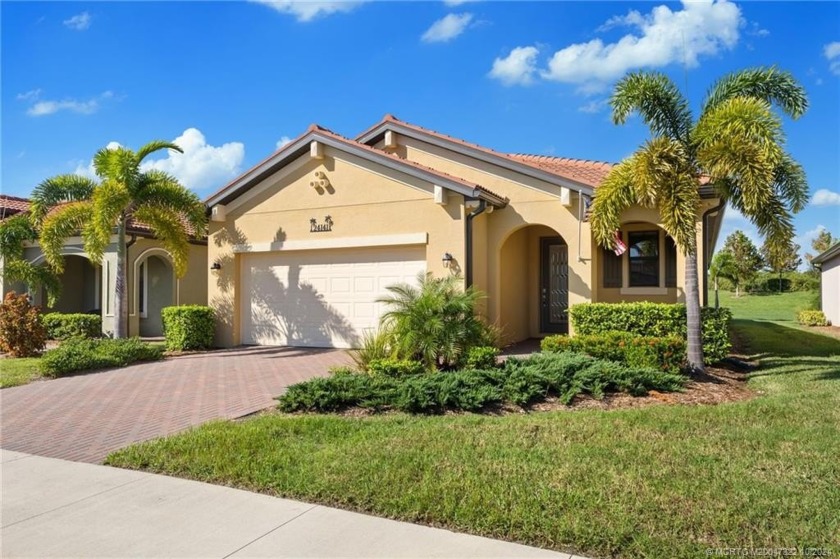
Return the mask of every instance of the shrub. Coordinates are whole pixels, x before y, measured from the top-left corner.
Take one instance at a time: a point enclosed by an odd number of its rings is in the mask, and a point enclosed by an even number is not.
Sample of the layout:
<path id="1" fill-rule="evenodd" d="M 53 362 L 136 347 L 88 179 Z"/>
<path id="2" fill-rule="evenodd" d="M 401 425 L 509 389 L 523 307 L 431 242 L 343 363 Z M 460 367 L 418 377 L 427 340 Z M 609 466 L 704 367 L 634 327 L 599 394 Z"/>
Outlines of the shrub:
<path id="1" fill-rule="evenodd" d="M 475 312 L 475 305 L 483 295 L 472 287 L 463 290 L 459 276 L 435 278 L 429 274 L 419 274 L 417 286 L 405 284 L 392 285 L 387 288 L 391 295 L 377 300 L 388 305 L 389 309 L 383 316 L 383 326 L 389 330 L 389 342 L 398 356 L 423 362 L 430 369 L 451 369 L 460 364 L 465 358 L 470 348 L 485 345 L 495 334 Z"/>
<path id="2" fill-rule="evenodd" d="M 491 346 L 480 346 L 469 348 L 464 366 L 468 369 L 491 369 L 497 366 L 497 358 L 500 352 L 498 348 Z"/>
<path id="3" fill-rule="evenodd" d="M 426 372 L 424 365 L 418 361 L 404 359 L 386 358 L 384 359 L 378 359 L 371 361 L 367 369 L 370 374 L 387 376 L 397 378 L 408 376 L 421 374 Z"/>
<path id="4" fill-rule="evenodd" d="M 19 295 L 12 291 L 7 294 L 0 306 L 0 350 L 9 354 L 13 357 L 28 357 L 38 354 L 45 346 L 47 333 L 41 319 L 40 309 L 31 305 L 28 296 L 24 294 Z"/>
<path id="5" fill-rule="evenodd" d="M 166 346 L 168 350 L 182 351 L 186 350 L 205 349 L 213 346 L 215 327 L 215 319 L 213 310 L 209 307 L 201 305 L 187 305 L 162 308 L 162 317 Z"/>
<path id="6" fill-rule="evenodd" d="M 71 338 L 64 342 L 57 348 L 46 352 L 39 362 L 42 372 L 46 375 L 56 377 L 79 371 L 115 367 L 122 367 L 135 362 L 159 360 L 163 355 L 162 348 L 142 342 L 139 338 L 113 339 L 97 339 Z"/>
<path id="7" fill-rule="evenodd" d="M 797 315 L 797 321 L 800 325 L 807 326 L 829 326 L 830 324 L 823 312 L 818 310 L 802 310 Z"/>
<path id="8" fill-rule="evenodd" d="M 391 332 L 386 328 L 382 328 L 373 331 L 367 330 L 362 333 L 361 347 L 350 352 L 351 357 L 356 365 L 361 370 L 368 370 L 370 363 L 376 360 L 387 359 L 393 357 L 394 353 L 391 347 Z"/>
<path id="9" fill-rule="evenodd" d="M 565 352 L 538 354 L 523 360 L 509 359 L 501 368 L 464 370 L 445 372 L 439 371 L 396 378 L 383 375 L 343 372 L 328 378 L 317 378 L 291 386 L 279 399 L 279 408 L 286 412 L 301 411 L 331 412 L 350 407 L 359 407 L 377 410 L 395 409 L 411 413 L 439 413 L 446 410 L 477 411 L 490 405 L 507 402 L 525 407 L 551 396 L 558 396 L 563 403 L 569 403 L 578 394 L 587 393 L 599 398 L 608 391 L 624 391 L 639 396 L 652 389 L 670 391 L 681 389 L 686 381 L 685 377 L 649 368 L 632 367 L 579 354 Z"/>
<path id="10" fill-rule="evenodd" d="M 673 336 L 665 337 L 638 336 L 625 332 L 608 332 L 603 334 L 584 336 L 548 336 L 541 341 L 541 349 L 545 352 L 558 352 L 569 351 L 582 353 L 599 358 L 626 364 L 632 367 L 652 368 L 676 374 L 680 372 L 685 362 L 686 354 L 686 345 L 684 340 Z"/>
<path id="11" fill-rule="evenodd" d="M 685 305 L 680 304 L 643 303 L 585 303 L 572 306 L 570 310 L 570 317 L 576 335 L 592 335 L 615 331 L 659 338 L 674 337 L 685 339 L 687 330 Z M 716 309 L 707 307 L 701 310 L 703 329 L 703 349 L 706 363 L 713 363 L 726 357 L 731 347 L 729 336 L 729 323 L 731 319 L 731 312 L 725 308 Z"/>
<path id="12" fill-rule="evenodd" d="M 92 314 L 74 313 L 70 314 L 54 312 L 43 315 L 42 320 L 47 330 L 48 338 L 56 340 L 65 340 L 74 337 L 93 338 L 101 336 L 102 330 L 102 323 L 101 316 Z"/>

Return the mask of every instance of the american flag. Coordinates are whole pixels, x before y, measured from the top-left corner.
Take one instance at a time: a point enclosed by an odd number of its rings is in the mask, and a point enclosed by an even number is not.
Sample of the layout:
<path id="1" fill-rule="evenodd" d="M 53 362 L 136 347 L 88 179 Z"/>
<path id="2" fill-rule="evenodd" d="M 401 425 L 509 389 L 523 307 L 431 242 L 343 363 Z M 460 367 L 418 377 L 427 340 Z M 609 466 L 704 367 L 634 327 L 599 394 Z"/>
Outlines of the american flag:
<path id="1" fill-rule="evenodd" d="M 623 241 L 620 231 L 615 231 L 615 244 L 614 253 L 618 256 L 622 255 L 627 250 L 627 246 Z"/>

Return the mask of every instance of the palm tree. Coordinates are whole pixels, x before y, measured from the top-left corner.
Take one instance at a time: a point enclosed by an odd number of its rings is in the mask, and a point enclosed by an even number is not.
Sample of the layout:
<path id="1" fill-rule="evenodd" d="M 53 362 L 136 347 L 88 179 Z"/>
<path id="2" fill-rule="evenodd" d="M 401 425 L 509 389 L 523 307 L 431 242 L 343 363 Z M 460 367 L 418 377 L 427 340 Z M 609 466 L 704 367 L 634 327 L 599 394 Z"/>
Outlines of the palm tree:
<path id="1" fill-rule="evenodd" d="M 592 209 L 592 229 L 598 244 L 613 248 L 622 210 L 634 204 L 659 210 L 663 227 L 673 238 L 686 258 L 685 282 L 687 317 L 688 364 L 696 371 L 704 370 L 702 345 L 696 238 L 701 179 L 706 179 L 721 199 L 750 219 L 770 245 L 783 245 L 793 237 L 792 214 L 801 210 L 808 201 L 808 189 L 803 169 L 784 149 L 780 118 L 773 109 L 774 105 L 793 119 L 801 116 L 808 107 L 804 90 L 790 73 L 771 68 L 757 68 L 726 75 L 712 87 L 702 106 L 699 118 L 694 120 L 687 101 L 669 78 L 658 72 L 633 72 L 619 81 L 610 100 L 613 122 L 623 124 L 632 113 L 638 113 L 653 135 L 635 154 L 615 166 L 598 190 Z"/>
<path id="2" fill-rule="evenodd" d="M 41 182 L 32 195 L 32 216 L 39 229 L 39 239 L 47 262 L 57 273 L 63 270 L 62 246 L 67 237 L 81 233 L 86 251 L 92 261 L 100 262 L 115 232 L 117 256 L 115 288 L 115 337 L 121 338 L 127 335 L 126 229 L 129 218 L 147 224 L 172 257 L 176 275 L 181 278 L 186 271 L 190 234 L 202 235 L 206 227 L 205 207 L 198 197 L 167 173 L 157 170 L 141 171 L 141 163 L 148 155 L 163 149 L 182 151 L 176 144 L 162 141 L 152 141 L 135 152 L 125 147 L 103 148 L 96 153 L 93 162 L 98 181 L 79 175 L 60 175 Z"/>
<path id="3" fill-rule="evenodd" d="M 719 279 L 722 278 L 732 281 L 736 281 L 737 275 L 737 270 L 735 260 L 731 252 L 724 250 L 715 254 L 709 267 L 709 273 L 713 283 L 715 295 L 715 308 L 719 308 Z"/>

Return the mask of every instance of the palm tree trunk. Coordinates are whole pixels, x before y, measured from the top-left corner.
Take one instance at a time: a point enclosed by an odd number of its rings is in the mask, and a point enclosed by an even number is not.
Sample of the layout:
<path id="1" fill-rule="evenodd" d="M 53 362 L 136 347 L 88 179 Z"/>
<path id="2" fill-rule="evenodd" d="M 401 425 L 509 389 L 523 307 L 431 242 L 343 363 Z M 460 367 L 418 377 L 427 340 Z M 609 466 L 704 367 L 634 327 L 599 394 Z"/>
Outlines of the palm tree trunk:
<path id="1" fill-rule="evenodd" d="M 126 217 L 123 213 L 118 221 L 117 230 L 117 254 L 115 288 L 115 323 L 114 334 L 115 338 L 123 338 L 127 337 L 128 298 L 127 289 L 126 266 L 127 255 L 126 238 Z"/>
<path id="2" fill-rule="evenodd" d="M 705 372 L 702 342 L 702 332 L 698 270 L 696 245 L 686 256 L 686 272 L 685 279 L 687 322 L 687 353 L 688 365 L 693 372 Z"/>
<path id="3" fill-rule="evenodd" d="M 719 294 L 718 279 L 716 276 L 714 281 L 715 301 L 715 308 L 718 309 L 719 307 Z"/>

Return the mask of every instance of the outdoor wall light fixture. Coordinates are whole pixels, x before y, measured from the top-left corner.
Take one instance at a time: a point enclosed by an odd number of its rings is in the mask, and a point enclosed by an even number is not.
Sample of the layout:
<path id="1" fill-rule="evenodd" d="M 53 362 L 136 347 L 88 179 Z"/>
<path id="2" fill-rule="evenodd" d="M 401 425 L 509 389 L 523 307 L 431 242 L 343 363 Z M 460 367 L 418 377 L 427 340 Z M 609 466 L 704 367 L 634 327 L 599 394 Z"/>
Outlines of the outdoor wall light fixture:
<path id="1" fill-rule="evenodd" d="M 442 258 L 442 263 L 445 268 L 449 268 L 453 261 L 453 257 L 451 253 L 445 252 Z"/>
<path id="2" fill-rule="evenodd" d="M 220 270 L 222 267 L 220 262 L 218 261 L 216 261 L 211 265 L 210 269 L 216 271 Z"/>

